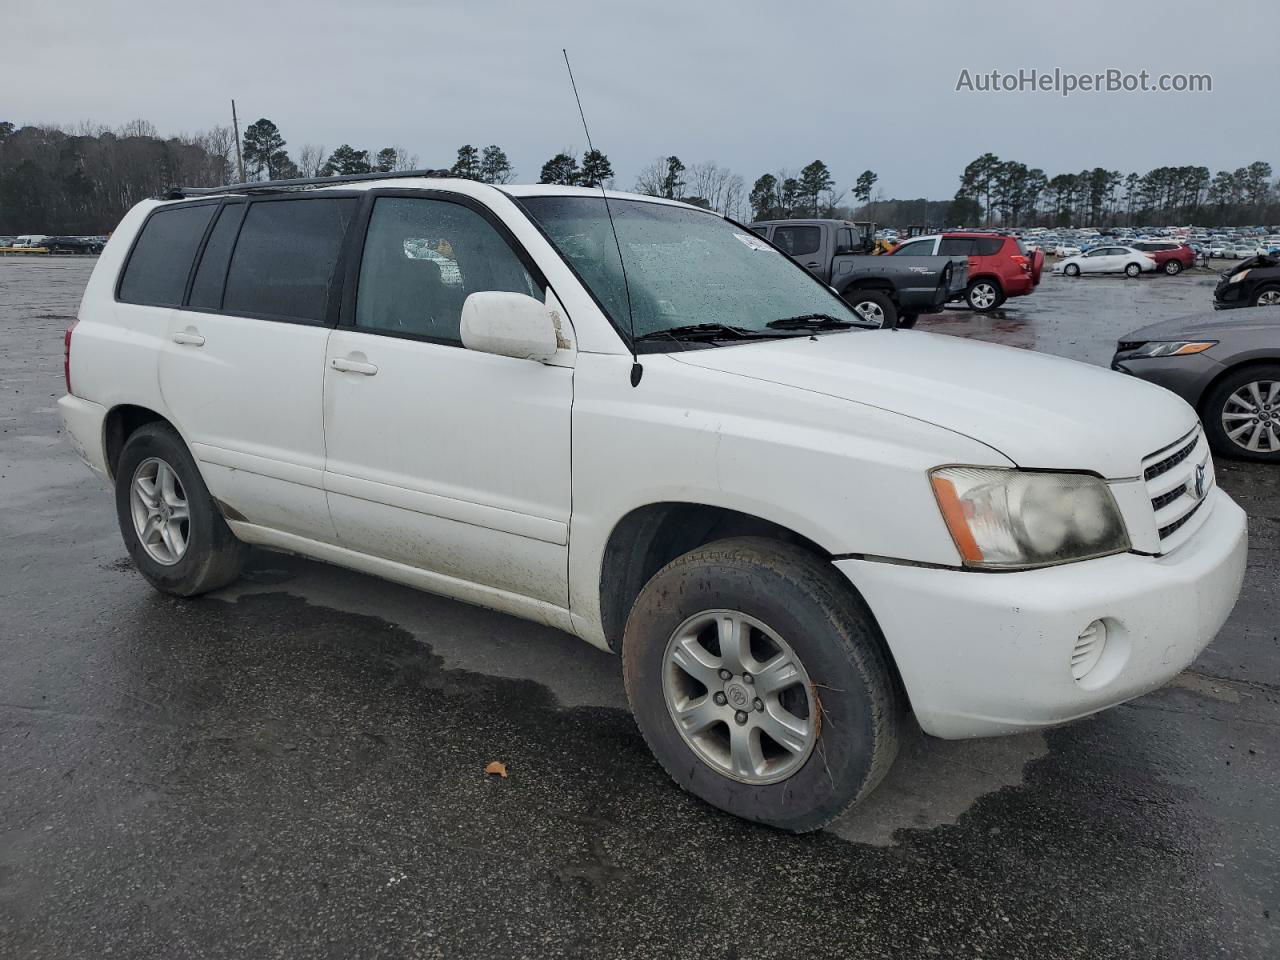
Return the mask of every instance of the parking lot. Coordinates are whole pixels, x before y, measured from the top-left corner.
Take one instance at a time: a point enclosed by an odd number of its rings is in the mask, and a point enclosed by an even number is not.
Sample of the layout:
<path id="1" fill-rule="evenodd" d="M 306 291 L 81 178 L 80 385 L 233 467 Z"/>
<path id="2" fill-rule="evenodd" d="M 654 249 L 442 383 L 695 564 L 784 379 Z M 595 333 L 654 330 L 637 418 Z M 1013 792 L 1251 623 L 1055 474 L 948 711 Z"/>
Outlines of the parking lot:
<path id="1" fill-rule="evenodd" d="M 259 552 L 241 584 L 195 601 L 157 595 L 132 568 L 117 533 L 112 498 L 59 437 L 55 401 L 62 390 L 62 339 L 94 259 L 0 259 L 0 908 L 3 957 L 891 957 L 1275 958 L 1280 946 L 1280 471 L 1219 460 L 1218 480 L 1250 513 L 1251 554 L 1241 603 L 1213 645 L 1168 688 L 1069 727 L 995 740 L 944 743 L 914 735 L 880 790 L 828 830 L 799 838 L 735 820 L 678 791 L 650 756 L 627 711 L 617 660 L 567 635 L 318 563 Z M 1046 274 L 1040 289 L 987 317 L 956 309 L 920 320 L 920 328 L 1107 364 L 1117 335 L 1154 320 L 1209 309 L 1216 274 L 1195 270 L 1177 277 L 1067 279 Z M 483 773 L 492 760 L 506 764 L 506 779 Z"/>

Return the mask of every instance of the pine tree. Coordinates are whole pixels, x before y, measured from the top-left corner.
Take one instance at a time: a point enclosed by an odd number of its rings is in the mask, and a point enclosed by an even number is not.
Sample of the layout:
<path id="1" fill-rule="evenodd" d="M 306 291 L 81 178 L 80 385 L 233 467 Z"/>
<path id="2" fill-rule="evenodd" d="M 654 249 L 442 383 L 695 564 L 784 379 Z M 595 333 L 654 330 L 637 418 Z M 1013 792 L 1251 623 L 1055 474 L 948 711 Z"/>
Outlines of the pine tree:
<path id="1" fill-rule="evenodd" d="M 278 179 L 284 176 L 289 159 L 284 149 L 286 142 L 273 122 L 265 118 L 261 118 L 246 128 L 243 139 L 243 155 L 246 167 L 256 178 L 265 174 L 265 180 Z"/>
<path id="2" fill-rule="evenodd" d="M 479 165 L 479 179 L 486 183 L 495 184 L 504 184 L 510 182 L 514 176 L 514 170 L 504 151 L 498 145 L 490 145 L 484 148 Z"/>
<path id="3" fill-rule="evenodd" d="M 578 177 L 578 181 L 581 185 L 589 187 L 597 187 L 610 181 L 614 175 L 610 162 L 605 154 L 598 150 L 584 151 L 581 170 Z"/>
<path id="4" fill-rule="evenodd" d="M 543 165 L 540 174 L 539 182 L 545 184 L 573 185 L 577 182 L 579 174 L 577 162 L 573 156 L 565 152 L 560 152 L 554 156 Z"/>

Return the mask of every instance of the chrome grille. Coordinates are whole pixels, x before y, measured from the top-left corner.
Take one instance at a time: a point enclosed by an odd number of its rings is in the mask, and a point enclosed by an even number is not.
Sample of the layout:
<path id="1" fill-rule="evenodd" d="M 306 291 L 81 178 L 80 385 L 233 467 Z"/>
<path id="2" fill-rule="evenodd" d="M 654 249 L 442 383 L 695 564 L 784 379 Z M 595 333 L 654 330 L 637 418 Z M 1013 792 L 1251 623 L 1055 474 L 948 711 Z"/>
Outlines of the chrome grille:
<path id="1" fill-rule="evenodd" d="M 1174 549 L 1193 534 L 1205 515 L 1200 510 L 1214 485 L 1213 465 L 1207 441 L 1198 425 L 1193 432 L 1143 459 L 1143 473 L 1162 553 Z"/>

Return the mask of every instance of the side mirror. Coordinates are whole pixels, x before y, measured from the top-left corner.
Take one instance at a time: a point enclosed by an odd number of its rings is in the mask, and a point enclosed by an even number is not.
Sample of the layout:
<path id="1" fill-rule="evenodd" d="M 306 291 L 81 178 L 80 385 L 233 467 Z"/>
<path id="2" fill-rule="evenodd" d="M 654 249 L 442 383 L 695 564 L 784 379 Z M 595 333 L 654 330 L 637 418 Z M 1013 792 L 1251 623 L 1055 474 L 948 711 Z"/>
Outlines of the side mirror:
<path id="1" fill-rule="evenodd" d="M 463 305 L 460 322 L 461 339 L 467 349 L 520 359 L 546 361 L 555 356 L 559 347 L 557 334 L 549 312 L 544 304 L 525 294 L 491 291 L 469 294 Z"/>

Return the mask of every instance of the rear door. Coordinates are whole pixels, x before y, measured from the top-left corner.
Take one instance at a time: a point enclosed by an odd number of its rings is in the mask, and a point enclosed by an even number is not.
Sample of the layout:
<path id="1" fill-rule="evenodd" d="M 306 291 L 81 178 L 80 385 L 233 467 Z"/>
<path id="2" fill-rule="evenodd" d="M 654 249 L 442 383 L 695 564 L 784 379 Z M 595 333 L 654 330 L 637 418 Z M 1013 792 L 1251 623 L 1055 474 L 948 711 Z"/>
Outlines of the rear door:
<path id="1" fill-rule="evenodd" d="M 224 203 L 208 233 L 185 306 L 173 312 L 169 341 L 160 363 L 160 387 L 199 465 L 207 485 L 228 518 L 331 543 L 333 534 L 323 487 L 324 443 L 322 413 L 323 373 L 330 312 L 336 317 L 335 283 L 346 230 L 358 205 L 355 197 L 309 194 Z"/>
<path id="2" fill-rule="evenodd" d="M 772 242 L 824 282 L 829 280 L 831 253 L 826 236 L 829 232 L 821 226 L 814 224 L 787 224 L 774 227 Z"/>

